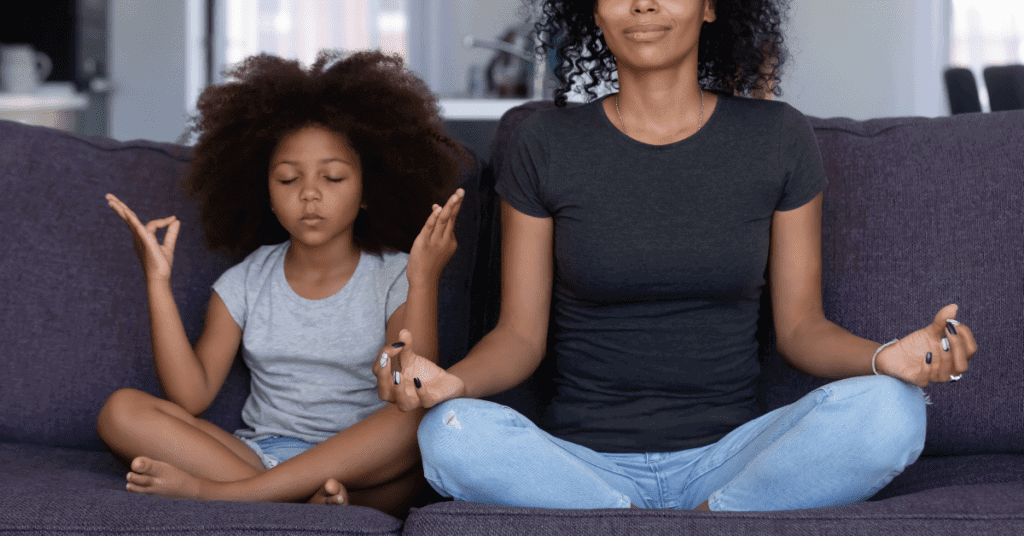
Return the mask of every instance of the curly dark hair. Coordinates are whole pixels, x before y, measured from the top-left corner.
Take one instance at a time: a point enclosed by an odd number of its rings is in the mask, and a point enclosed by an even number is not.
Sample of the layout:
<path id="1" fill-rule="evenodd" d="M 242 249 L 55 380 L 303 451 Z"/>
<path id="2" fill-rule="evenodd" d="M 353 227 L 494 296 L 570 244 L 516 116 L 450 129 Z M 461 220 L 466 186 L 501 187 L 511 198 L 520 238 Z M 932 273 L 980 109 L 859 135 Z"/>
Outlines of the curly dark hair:
<path id="1" fill-rule="evenodd" d="M 704 23 L 700 33 L 698 53 L 698 81 L 704 89 L 731 94 L 761 96 L 768 92 L 781 96 L 778 85 L 781 69 L 787 58 L 781 27 L 788 5 L 787 0 L 712 0 L 717 18 L 713 23 Z M 597 0 L 542 0 L 540 20 L 534 25 L 541 38 L 540 50 L 555 50 L 558 61 L 554 72 L 560 86 L 555 91 L 555 105 L 564 106 L 574 78 L 584 75 L 583 88 L 590 100 L 597 98 L 596 88 L 607 82 L 617 85 L 615 58 L 607 47 L 600 29 L 596 26 L 593 15 Z"/>
<path id="2" fill-rule="evenodd" d="M 425 83 L 405 68 L 400 57 L 366 50 L 346 56 L 340 51 L 321 51 L 308 71 L 299 62 L 265 54 L 250 57 L 224 72 L 231 81 L 206 88 L 198 99 L 198 114 L 191 119 L 190 132 L 199 134 L 191 166 L 183 184 L 188 194 L 197 199 L 208 246 L 248 254 L 262 245 L 281 243 L 290 237 L 271 210 L 268 182 L 270 157 L 282 138 L 304 127 L 316 125 L 342 135 L 360 157 L 364 209 L 359 211 L 354 226 L 354 242 L 363 252 L 378 253 L 386 249 L 407 252 L 436 202 L 441 205 L 457 186 L 463 166 L 471 160 L 462 147 L 445 135 L 435 99 Z"/>

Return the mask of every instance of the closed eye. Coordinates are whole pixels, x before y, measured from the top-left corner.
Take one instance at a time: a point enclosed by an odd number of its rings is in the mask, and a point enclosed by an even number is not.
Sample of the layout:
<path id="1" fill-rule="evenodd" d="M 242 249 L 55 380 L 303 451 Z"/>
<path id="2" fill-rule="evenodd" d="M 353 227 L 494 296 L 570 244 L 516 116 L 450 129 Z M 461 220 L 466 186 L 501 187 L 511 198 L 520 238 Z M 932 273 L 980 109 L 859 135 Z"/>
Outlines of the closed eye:
<path id="1" fill-rule="evenodd" d="M 294 178 L 286 180 L 283 179 L 279 181 L 281 184 L 285 184 L 285 185 L 293 183 L 296 179 L 297 178 Z"/>
<path id="2" fill-rule="evenodd" d="M 336 183 L 341 182 L 344 178 L 345 177 L 332 178 L 334 177 L 326 177 L 327 180 L 331 182 Z"/>

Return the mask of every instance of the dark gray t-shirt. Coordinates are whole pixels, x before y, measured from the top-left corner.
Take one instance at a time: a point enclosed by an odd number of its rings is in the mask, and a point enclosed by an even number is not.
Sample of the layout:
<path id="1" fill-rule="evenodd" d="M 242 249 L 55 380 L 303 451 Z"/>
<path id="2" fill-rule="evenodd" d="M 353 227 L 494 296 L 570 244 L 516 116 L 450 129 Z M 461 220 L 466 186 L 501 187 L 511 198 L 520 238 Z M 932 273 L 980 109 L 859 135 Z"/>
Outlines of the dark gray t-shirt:
<path id="1" fill-rule="evenodd" d="M 541 426 L 557 437 L 603 452 L 666 452 L 705 446 L 758 415 L 755 384 L 759 371 L 755 333 L 769 247 L 770 222 L 774 212 L 794 209 L 810 201 L 828 185 L 813 131 L 804 115 L 786 103 L 720 96 L 717 107 L 701 130 L 680 142 L 655 147 L 632 139 L 614 127 L 597 101 L 578 107 L 541 111 L 527 118 L 514 133 L 498 176 L 496 190 L 513 208 L 532 217 L 553 218 L 555 271 L 551 325 L 558 389 Z"/>

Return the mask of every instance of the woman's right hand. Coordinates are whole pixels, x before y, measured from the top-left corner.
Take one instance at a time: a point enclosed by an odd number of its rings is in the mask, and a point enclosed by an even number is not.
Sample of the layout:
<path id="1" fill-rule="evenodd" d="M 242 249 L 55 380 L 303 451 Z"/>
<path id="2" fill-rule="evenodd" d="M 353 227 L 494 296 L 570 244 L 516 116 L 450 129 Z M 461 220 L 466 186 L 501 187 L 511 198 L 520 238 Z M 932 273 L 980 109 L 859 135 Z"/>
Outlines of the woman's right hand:
<path id="1" fill-rule="evenodd" d="M 167 283 L 170 279 L 174 249 L 180 226 L 180 221 L 173 216 L 151 221 L 144 225 L 140 221 L 134 212 L 112 194 L 106 194 L 108 203 L 128 226 L 133 235 L 135 250 L 143 267 L 147 282 L 163 281 Z M 163 227 L 167 229 L 163 244 L 158 241 L 155 232 Z"/>
<path id="2" fill-rule="evenodd" d="M 430 408 L 449 399 L 464 397 L 466 392 L 464 383 L 460 378 L 446 371 L 428 359 L 416 354 L 412 349 L 412 334 L 404 328 L 400 333 L 398 343 L 381 348 L 373 364 L 373 371 L 377 379 L 378 394 L 381 400 L 395 404 L 403 411 L 410 411 L 417 408 Z"/>

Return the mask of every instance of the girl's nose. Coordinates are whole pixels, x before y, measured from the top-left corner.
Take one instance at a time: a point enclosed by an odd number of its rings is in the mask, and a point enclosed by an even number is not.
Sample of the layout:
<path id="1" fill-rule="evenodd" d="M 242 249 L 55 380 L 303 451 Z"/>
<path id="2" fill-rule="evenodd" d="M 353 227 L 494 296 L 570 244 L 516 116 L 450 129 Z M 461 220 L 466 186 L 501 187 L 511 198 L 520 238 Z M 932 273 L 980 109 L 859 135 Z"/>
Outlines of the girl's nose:
<path id="1" fill-rule="evenodd" d="M 318 190 L 312 186 L 308 186 L 301 191 L 300 198 L 304 201 L 310 201 L 319 199 L 320 195 Z"/>

